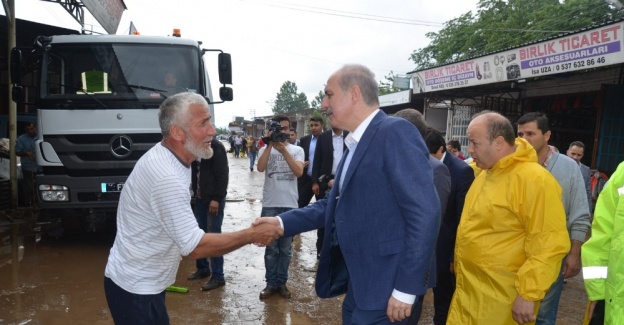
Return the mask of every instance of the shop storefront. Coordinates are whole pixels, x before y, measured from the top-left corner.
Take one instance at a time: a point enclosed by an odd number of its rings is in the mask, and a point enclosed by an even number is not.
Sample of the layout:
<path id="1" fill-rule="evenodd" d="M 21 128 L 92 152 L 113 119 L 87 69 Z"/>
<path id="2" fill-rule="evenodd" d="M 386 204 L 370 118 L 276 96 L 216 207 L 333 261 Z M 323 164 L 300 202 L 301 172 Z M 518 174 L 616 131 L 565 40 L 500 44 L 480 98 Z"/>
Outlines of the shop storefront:
<path id="1" fill-rule="evenodd" d="M 458 139 L 466 147 L 465 131 L 471 115 L 482 110 L 496 111 L 506 116 L 514 123 L 523 114 L 533 111 L 541 111 L 547 114 L 551 123 L 551 143 L 564 153 L 571 141 L 582 141 L 586 146 L 584 163 L 607 173 L 613 172 L 618 163 L 624 160 L 624 21 L 618 21 L 567 34 L 562 36 L 430 69 L 411 72 L 413 91 L 411 101 L 422 103 L 425 115 L 445 116 L 447 122 L 442 132 L 446 133 L 447 140 Z"/>

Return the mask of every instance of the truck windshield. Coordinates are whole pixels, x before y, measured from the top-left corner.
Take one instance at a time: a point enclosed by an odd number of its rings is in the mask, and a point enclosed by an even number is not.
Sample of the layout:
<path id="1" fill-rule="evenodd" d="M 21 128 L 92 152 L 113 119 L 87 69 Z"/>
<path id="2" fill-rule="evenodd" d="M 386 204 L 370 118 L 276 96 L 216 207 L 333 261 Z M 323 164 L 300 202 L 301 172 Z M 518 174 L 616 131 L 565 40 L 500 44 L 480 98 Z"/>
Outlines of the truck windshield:
<path id="1" fill-rule="evenodd" d="M 96 103 L 105 107 L 118 101 L 136 101 L 157 104 L 169 96 L 183 91 L 200 92 L 200 57 L 198 49 L 194 47 L 151 44 L 111 43 L 77 43 L 75 44 L 53 44 L 43 55 L 40 93 L 42 101 L 60 104 L 75 103 Z"/>

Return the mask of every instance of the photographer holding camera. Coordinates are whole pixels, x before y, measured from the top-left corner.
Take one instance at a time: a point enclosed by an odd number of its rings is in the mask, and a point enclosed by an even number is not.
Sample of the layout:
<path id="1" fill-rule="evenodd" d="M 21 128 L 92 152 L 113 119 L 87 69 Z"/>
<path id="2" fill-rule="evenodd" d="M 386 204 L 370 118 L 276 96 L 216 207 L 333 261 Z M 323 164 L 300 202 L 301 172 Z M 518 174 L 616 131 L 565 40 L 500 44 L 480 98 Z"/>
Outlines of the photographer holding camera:
<path id="1" fill-rule="evenodd" d="M 260 149 L 257 170 L 265 173 L 265 180 L 263 190 L 261 217 L 278 215 L 289 210 L 298 208 L 298 197 L 297 178 L 303 174 L 304 166 L 304 152 L 302 148 L 291 144 L 287 141 L 290 136 L 290 121 L 288 117 L 283 115 L 277 115 L 271 122 L 266 136 L 262 139 L 267 145 Z M 277 292 L 284 298 L 290 298 L 291 294 L 285 285 L 288 278 L 288 270 L 292 254 L 292 237 L 283 237 L 266 247 L 264 256 L 266 273 L 265 277 L 267 284 L 260 294 L 260 299 L 265 299 Z"/>

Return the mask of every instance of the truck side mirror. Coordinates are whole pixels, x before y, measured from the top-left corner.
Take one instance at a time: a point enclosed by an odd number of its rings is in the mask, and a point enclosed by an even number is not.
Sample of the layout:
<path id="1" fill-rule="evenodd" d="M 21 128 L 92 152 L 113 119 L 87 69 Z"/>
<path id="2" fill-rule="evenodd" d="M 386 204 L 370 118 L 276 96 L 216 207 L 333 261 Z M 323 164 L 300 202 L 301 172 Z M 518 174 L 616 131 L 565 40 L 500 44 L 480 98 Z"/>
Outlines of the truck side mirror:
<path id="1" fill-rule="evenodd" d="M 17 85 L 21 84 L 21 72 L 22 54 L 20 50 L 16 48 L 11 49 L 10 68 L 10 73 L 11 83 L 15 85 Z"/>
<path id="2" fill-rule="evenodd" d="M 11 49 L 10 66 L 10 75 L 12 87 L 12 92 L 11 96 L 13 101 L 19 103 L 24 101 L 24 91 L 21 85 L 21 74 L 22 54 L 20 50 L 16 48 Z"/>
<path id="3" fill-rule="evenodd" d="M 21 86 L 13 85 L 12 90 L 12 100 L 17 103 L 19 103 L 24 102 L 24 94 L 23 87 Z"/>
<path id="4" fill-rule="evenodd" d="M 225 87 L 220 87 L 219 91 L 220 99 L 223 101 L 232 101 L 233 99 L 233 89 L 229 87 L 227 87 L 223 86 Z"/>
<path id="5" fill-rule="evenodd" d="M 219 80 L 222 85 L 228 84 L 232 84 L 232 70 L 231 55 L 228 53 L 219 53 L 218 58 L 218 62 Z"/>

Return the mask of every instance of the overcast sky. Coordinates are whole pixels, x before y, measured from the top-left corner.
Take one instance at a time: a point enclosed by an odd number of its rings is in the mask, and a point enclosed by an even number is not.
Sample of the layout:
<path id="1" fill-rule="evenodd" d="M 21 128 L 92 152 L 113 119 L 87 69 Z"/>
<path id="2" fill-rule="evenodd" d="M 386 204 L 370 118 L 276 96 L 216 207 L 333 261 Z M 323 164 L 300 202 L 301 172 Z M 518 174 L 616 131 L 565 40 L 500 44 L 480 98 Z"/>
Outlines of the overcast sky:
<path id="1" fill-rule="evenodd" d="M 404 74 L 414 69 L 414 65 L 409 58 L 412 51 L 427 45 L 430 41 L 424 36 L 427 32 L 440 30 L 443 23 L 469 11 L 475 11 L 478 0 L 283 0 L 276 1 L 270 0 L 125 0 L 126 8 L 116 34 L 128 34 L 131 20 L 142 35 L 171 35 L 173 28 L 181 29 L 182 37 L 200 40 L 206 48 L 218 48 L 232 54 L 234 101 L 215 106 L 216 127 L 225 127 L 237 116 L 252 117 L 254 109 L 256 116 L 270 115 L 272 101 L 285 81 L 295 82 L 299 92 L 305 92 L 310 102 L 322 90 L 329 75 L 347 63 L 365 64 L 374 72 L 379 82 L 392 71 L 396 74 Z M 79 30 L 80 26 L 59 4 L 35 0 L 17 0 L 16 5 L 16 16 L 22 19 Z M 105 32 L 85 9 L 85 23 L 96 32 Z M 213 93 L 218 93 L 216 80 L 213 76 Z"/>

